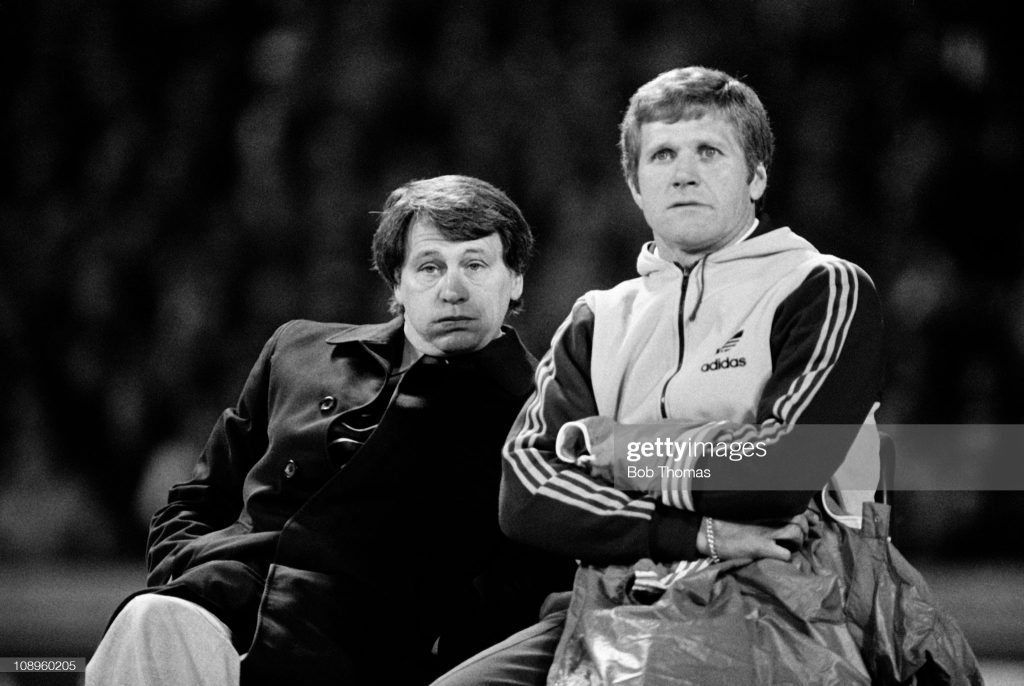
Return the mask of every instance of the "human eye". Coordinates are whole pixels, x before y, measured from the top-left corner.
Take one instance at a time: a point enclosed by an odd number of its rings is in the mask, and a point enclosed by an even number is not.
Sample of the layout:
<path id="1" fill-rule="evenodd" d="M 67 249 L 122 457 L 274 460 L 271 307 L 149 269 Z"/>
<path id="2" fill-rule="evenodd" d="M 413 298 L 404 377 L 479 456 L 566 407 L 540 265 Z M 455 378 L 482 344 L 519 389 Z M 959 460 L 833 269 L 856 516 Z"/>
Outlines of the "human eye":
<path id="1" fill-rule="evenodd" d="M 650 158 L 653 161 L 668 161 L 674 158 L 674 154 L 671 149 L 662 147 L 655 150 L 652 154 Z"/>
<path id="2" fill-rule="evenodd" d="M 417 272 L 426 276 L 433 276 L 440 273 L 440 267 L 435 263 L 427 262 L 418 266 Z"/>
<path id="3" fill-rule="evenodd" d="M 704 144 L 698 148 L 698 153 L 702 159 L 713 159 L 722 155 L 721 150 L 713 146 Z"/>

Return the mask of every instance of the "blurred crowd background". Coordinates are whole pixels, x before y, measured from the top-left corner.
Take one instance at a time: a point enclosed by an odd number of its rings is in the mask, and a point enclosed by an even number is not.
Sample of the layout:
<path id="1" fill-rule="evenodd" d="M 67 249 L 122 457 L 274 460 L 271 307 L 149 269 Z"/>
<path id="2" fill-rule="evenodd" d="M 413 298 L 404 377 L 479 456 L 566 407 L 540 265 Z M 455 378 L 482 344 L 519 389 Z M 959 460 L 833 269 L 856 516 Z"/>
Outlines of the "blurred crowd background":
<path id="1" fill-rule="evenodd" d="M 233 402 L 264 340 L 284 321 L 295 317 L 357 322 L 386 320 L 386 289 L 367 266 L 375 215 L 389 190 L 410 179 L 454 172 L 479 176 L 508 191 L 535 229 L 539 251 L 527 276 L 526 309 L 515 324 L 537 357 L 578 294 L 632 277 L 636 250 L 649 234 L 619 175 L 617 124 L 632 91 L 662 70 L 693 63 L 717 67 L 743 78 L 759 92 L 771 116 L 779 145 L 765 206 L 774 223 L 791 225 L 821 249 L 856 261 L 874 277 L 885 306 L 888 380 L 879 420 L 891 423 L 1021 423 L 1024 416 L 1024 235 L 1017 203 L 1022 189 L 1022 83 L 1012 54 L 1019 54 L 1019 25 L 1010 19 L 1012 3 L 881 0 L 682 2 L 668 0 L 483 2 L 475 0 L 316 2 L 299 0 L 41 0 L 0 3 L 0 541 L 0 561 L 123 560 L 141 566 L 148 520 L 171 484 L 186 476 L 219 412 Z M 1024 557 L 1021 493 L 900 494 L 901 547 L 917 558 L 1018 559 Z"/>

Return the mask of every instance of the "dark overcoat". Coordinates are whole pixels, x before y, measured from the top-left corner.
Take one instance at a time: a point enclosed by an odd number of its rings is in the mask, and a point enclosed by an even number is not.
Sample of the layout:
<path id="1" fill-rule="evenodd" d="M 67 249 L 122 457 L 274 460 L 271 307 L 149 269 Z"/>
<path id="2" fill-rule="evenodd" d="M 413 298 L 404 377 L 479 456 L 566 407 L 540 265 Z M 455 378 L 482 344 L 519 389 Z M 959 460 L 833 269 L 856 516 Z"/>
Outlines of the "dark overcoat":
<path id="1" fill-rule="evenodd" d="M 153 516 L 148 553 L 150 592 L 170 593 L 200 603 L 228 624 L 242 659 L 242 683 L 414 684 L 428 681 L 438 672 L 533 621 L 545 594 L 571 586 L 572 565 L 508 541 L 497 528 L 497 503 L 502 445 L 510 425 L 532 389 L 533 360 L 511 328 L 479 352 L 450 358 L 421 357 L 400 379 L 374 433 L 340 470 L 328 452 L 329 426 L 357 417 L 381 392 L 404 338 L 401 317 L 385 324 L 361 326 L 294 321 L 282 326 L 266 344 L 246 382 L 237 405 L 222 414 L 189 481 L 171 488 L 168 504 Z"/>

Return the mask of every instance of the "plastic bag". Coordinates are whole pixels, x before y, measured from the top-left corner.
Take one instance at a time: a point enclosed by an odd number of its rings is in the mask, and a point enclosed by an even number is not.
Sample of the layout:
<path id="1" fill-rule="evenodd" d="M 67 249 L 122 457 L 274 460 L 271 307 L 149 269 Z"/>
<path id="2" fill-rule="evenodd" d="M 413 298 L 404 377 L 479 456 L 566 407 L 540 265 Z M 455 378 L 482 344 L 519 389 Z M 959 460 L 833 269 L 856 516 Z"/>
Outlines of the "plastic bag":
<path id="1" fill-rule="evenodd" d="M 831 521 L 816 526 L 790 563 L 771 560 L 726 562 L 679 569 L 644 560 L 631 567 L 579 568 L 566 624 L 547 683 L 559 686 L 610 684 L 636 686 L 732 684 L 982 684 L 975 658 L 954 620 L 935 607 L 925 582 L 888 540 L 889 507 L 868 502 L 864 507 L 864 524 L 860 532 Z"/>

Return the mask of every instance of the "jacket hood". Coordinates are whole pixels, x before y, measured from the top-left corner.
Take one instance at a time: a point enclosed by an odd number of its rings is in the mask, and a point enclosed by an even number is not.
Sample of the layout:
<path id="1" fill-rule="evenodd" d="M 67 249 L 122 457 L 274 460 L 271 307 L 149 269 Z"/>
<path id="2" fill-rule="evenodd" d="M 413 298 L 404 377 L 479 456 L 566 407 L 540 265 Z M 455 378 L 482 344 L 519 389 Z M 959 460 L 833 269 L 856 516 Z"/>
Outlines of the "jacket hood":
<path id="1" fill-rule="evenodd" d="M 757 231 L 749 237 L 705 256 L 695 264 L 722 264 L 762 258 L 768 256 L 791 251 L 806 251 L 817 252 L 812 244 L 796 234 L 788 227 L 782 227 L 762 233 Z M 654 241 L 648 241 L 642 248 L 637 260 L 637 270 L 640 276 L 647 276 L 668 270 L 681 270 L 679 266 L 672 262 L 664 259 L 658 255 Z"/>

